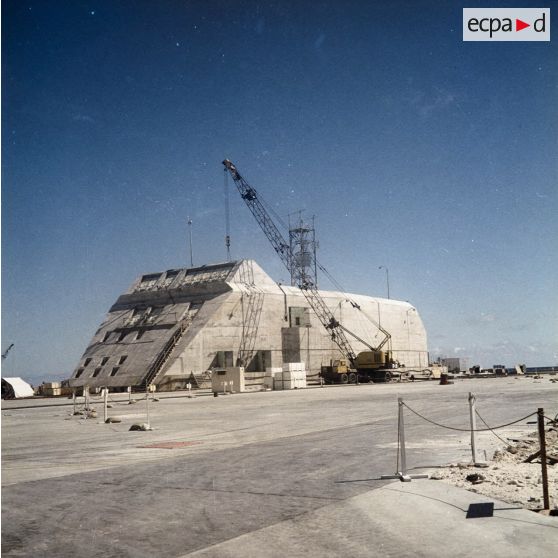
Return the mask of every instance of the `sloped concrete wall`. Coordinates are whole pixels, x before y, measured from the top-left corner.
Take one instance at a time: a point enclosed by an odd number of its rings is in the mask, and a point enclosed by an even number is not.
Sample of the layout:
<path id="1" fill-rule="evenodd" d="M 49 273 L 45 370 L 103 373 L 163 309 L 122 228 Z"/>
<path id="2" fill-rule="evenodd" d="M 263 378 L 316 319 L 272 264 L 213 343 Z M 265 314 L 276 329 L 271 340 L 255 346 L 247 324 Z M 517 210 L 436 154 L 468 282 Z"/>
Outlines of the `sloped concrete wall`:
<path id="1" fill-rule="evenodd" d="M 224 351 L 232 352 L 236 364 L 245 324 L 246 311 L 249 297 L 259 292 L 263 300 L 254 350 L 264 351 L 270 355 L 266 363 L 268 368 L 282 366 L 286 357 L 289 362 L 305 362 L 310 375 L 317 373 L 322 365 L 340 356 L 339 350 L 325 329 L 312 312 L 307 312 L 309 324 L 294 328 L 289 321 L 289 308 L 308 308 L 309 304 L 299 289 L 291 287 L 278 287 L 254 262 L 250 262 L 256 280 L 261 279 L 252 290 L 237 282 L 238 275 L 229 283 L 232 290 L 214 299 L 203 309 L 208 313 L 211 307 L 211 315 L 192 332 L 193 337 L 167 367 L 166 376 L 178 377 L 192 373 L 199 373 L 210 368 L 217 352 Z M 375 324 L 381 324 L 392 336 L 387 348 L 391 348 L 395 359 L 409 367 L 428 366 L 427 340 L 425 328 L 416 309 L 407 302 L 368 297 L 361 295 L 350 295 L 351 299 L 360 306 L 361 310 L 356 309 L 346 300 L 347 294 L 323 291 L 322 296 L 335 316 L 344 326 L 376 347 L 385 337 Z M 348 336 L 355 353 L 368 349 L 364 344 Z"/>
<path id="2" fill-rule="evenodd" d="M 253 260 L 244 260 L 189 270 L 175 270 L 141 276 L 115 303 L 78 364 L 71 380 L 73 386 L 115 386 L 139 385 L 153 362 L 176 330 L 185 313 L 195 307 L 195 315 L 161 370 L 155 382 L 171 388 L 184 386 L 191 373 L 198 374 L 216 366 L 245 366 L 247 370 L 282 366 L 284 362 L 305 362 L 309 377 L 319 372 L 321 365 L 341 356 L 335 343 L 313 313 L 301 290 L 297 288 L 277 285 Z M 321 291 L 324 300 L 336 318 L 347 328 L 376 347 L 384 338 L 376 323 L 391 333 L 391 340 L 385 348 L 391 349 L 395 358 L 408 367 L 422 367 L 428 365 L 426 332 L 417 310 L 407 302 L 327 291 Z M 158 316 L 137 341 L 133 335 L 139 326 L 133 325 L 124 340 L 118 340 L 118 333 L 128 327 L 140 310 L 150 307 L 158 308 Z M 359 352 L 368 348 L 348 335 L 354 351 Z M 114 366 L 120 366 L 115 376 L 110 376 Z M 95 378 L 92 374 L 100 366 L 102 370 Z M 347 300 L 347 296 L 361 308 L 356 308 Z M 123 355 L 127 357 L 123 364 L 117 364 Z M 106 366 L 99 364 L 109 356 Z"/>

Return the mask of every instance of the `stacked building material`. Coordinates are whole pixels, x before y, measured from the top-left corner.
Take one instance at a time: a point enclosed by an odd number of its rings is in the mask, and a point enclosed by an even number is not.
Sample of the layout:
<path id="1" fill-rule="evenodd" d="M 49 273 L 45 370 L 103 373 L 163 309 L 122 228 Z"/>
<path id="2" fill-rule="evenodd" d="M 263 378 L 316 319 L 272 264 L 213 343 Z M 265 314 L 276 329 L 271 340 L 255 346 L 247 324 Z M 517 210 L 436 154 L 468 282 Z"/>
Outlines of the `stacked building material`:
<path id="1" fill-rule="evenodd" d="M 47 396 L 62 396 L 62 387 L 60 382 L 44 382 L 41 387 L 41 391 L 42 395 Z"/>
<path id="2" fill-rule="evenodd" d="M 280 367 L 271 367 L 266 370 L 264 378 L 264 387 L 269 390 L 278 389 L 274 387 L 276 377 L 280 383 L 282 380 L 283 369 Z"/>
<path id="3" fill-rule="evenodd" d="M 306 388 L 306 371 L 304 362 L 299 362 L 297 363 L 287 363 L 283 364 L 282 372 L 281 374 L 277 373 L 274 378 L 274 390 L 288 390 L 293 389 Z"/>

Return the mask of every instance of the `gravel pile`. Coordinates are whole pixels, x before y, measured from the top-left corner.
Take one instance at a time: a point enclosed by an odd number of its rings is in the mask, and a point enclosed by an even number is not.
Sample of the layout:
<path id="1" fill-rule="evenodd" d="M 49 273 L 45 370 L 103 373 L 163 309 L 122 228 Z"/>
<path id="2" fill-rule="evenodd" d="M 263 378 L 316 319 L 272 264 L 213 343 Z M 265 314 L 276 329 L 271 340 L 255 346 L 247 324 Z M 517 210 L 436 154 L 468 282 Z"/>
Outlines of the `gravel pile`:
<path id="1" fill-rule="evenodd" d="M 543 508 L 543 493 L 541 463 L 539 456 L 526 464 L 525 460 L 539 450 L 538 433 L 533 433 L 528 436 L 514 441 L 514 444 L 495 452 L 493 460 L 479 467 L 469 463 L 452 464 L 433 473 L 431 479 L 444 481 L 455 486 L 465 488 L 471 491 L 534 510 Z M 555 426 L 546 431 L 547 456 L 550 456 L 547 467 L 550 505 L 550 509 L 558 509 L 558 431 Z"/>

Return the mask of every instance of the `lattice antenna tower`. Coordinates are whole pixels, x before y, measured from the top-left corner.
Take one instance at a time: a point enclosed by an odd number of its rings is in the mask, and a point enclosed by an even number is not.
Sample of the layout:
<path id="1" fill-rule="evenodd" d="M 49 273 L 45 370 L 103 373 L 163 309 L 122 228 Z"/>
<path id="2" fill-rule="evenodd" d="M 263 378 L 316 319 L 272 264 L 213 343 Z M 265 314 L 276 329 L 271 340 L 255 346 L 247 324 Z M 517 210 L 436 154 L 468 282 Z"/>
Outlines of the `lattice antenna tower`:
<path id="1" fill-rule="evenodd" d="M 305 285 L 317 288 L 317 273 L 316 252 L 318 245 L 316 239 L 314 222 L 315 218 L 312 216 L 311 223 L 305 222 L 302 217 L 302 211 L 295 212 L 297 216 L 291 224 L 291 217 L 289 214 L 289 238 L 290 250 L 292 255 L 291 270 L 291 286 L 301 286 Z"/>

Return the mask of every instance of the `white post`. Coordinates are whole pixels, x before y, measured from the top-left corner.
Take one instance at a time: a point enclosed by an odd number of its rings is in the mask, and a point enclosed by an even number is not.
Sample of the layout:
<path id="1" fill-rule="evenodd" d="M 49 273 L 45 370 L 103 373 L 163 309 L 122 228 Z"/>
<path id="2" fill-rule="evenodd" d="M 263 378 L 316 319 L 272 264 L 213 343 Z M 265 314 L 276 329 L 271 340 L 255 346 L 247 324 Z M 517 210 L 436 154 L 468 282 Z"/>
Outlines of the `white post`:
<path id="1" fill-rule="evenodd" d="M 108 417 L 108 388 L 103 388 L 103 392 L 104 412 L 104 421 L 106 424 Z"/>
<path id="2" fill-rule="evenodd" d="M 76 390 L 75 387 L 72 391 L 73 407 L 73 415 L 77 414 L 76 413 Z"/>
<path id="3" fill-rule="evenodd" d="M 399 432 L 400 454 L 401 458 L 400 465 L 400 471 L 397 472 L 406 475 L 406 453 L 405 442 L 404 425 L 403 402 L 402 398 L 398 398 L 399 410 Z"/>
<path id="4" fill-rule="evenodd" d="M 187 384 L 186 388 L 187 386 L 188 393 L 189 395 L 187 396 L 191 397 L 191 387 L 192 387 L 191 383 L 187 383 Z"/>
<path id="5" fill-rule="evenodd" d="M 89 390 L 89 386 L 85 385 L 83 388 L 85 403 L 85 410 L 86 412 L 90 410 Z"/>
<path id="6" fill-rule="evenodd" d="M 146 408 L 147 422 L 147 426 L 150 427 L 150 423 L 149 406 L 149 386 L 146 386 Z"/>
<path id="7" fill-rule="evenodd" d="M 476 422 L 475 403 L 476 399 L 473 393 L 469 392 L 469 396 L 468 398 L 470 410 L 471 439 L 471 447 L 473 464 L 477 463 L 476 462 L 476 453 L 475 438 Z"/>
<path id="8" fill-rule="evenodd" d="M 409 482 L 413 479 L 424 478 L 429 478 L 429 474 L 408 475 L 407 472 L 405 439 L 404 428 L 404 403 L 402 398 L 398 398 L 398 444 L 399 448 L 397 456 L 397 462 L 396 469 L 398 469 L 394 475 L 381 475 L 381 479 L 398 479 L 402 482 Z"/>

